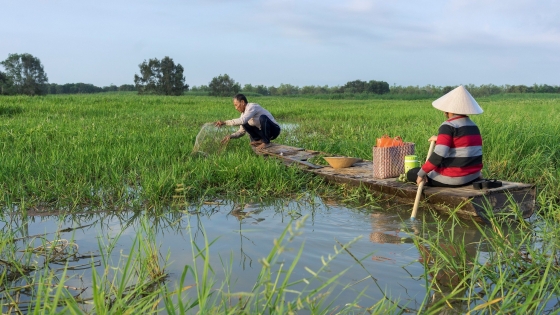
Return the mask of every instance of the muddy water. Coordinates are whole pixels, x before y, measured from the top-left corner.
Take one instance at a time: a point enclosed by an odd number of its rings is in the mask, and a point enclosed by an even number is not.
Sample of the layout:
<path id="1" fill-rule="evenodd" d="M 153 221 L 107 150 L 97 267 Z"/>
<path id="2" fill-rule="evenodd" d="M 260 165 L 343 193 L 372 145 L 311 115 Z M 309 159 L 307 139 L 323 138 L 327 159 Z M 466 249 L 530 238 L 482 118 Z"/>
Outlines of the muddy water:
<path id="1" fill-rule="evenodd" d="M 346 271 L 338 280 L 334 305 L 343 305 L 354 301 L 359 292 L 365 290 L 359 304 L 366 307 L 371 306 L 385 295 L 412 309 L 418 309 L 426 295 L 424 273 L 424 266 L 419 262 L 420 254 L 412 240 L 413 235 L 421 235 L 426 233 L 425 229 L 437 229 L 434 222 L 409 222 L 410 212 L 406 209 L 363 210 L 346 207 L 333 201 L 316 198 L 307 198 L 300 200 L 279 200 L 268 203 L 235 203 L 227 200 L 187 207 L 183 212 L 170 211 L 160 215 L 142 212 L 131 212 L 84 214 L 60 217 L 52 216 L 34 216 L 27 219 L 5 217 L 3 231 L 19 229 L 16 236 L 26 236 L 48 233 L 43 238 L 47 240 L 64 239 L 72 241 L 79 246 L 78 252 L 85 257 L 68 265 L 82 265 L 91 262 L 90 254 L 99 252 L 99 241 L 106 243 L 118 236 L 117 244 L 112 253 L 114 262 L 118 262 L 121 253 L 127 254 L 139 229 L 142 217 L 147 215 L 151 230 L 155 233 L 162 256 L 169 255 L 169 265 L 166 269 L 170 276 L 169 283 L 173 288 L 180 277 L 185 265 L 192 265 L 191 245 L 193 240 L 202 248 L 205 236 L 209 241 L 216 240 L 210 248 L 212 262 L 217 281 L 225 277 L 221 261 L 231 262 L 232 286 L 229 291 L 250 291 L 261 269 L 260 258 L 267 256 L 273 246 L 274 241 L 292 220 L 307 218 L 302 233 L 286 246 L 293 250 L 282 254 L 286 262 L 290 263 L 300 246 L 304 246 L 303 254 L 291 279 L 295 280 L 310 276 L 304 267 L 317 271 L 322 265 L 321 258 L 333 253 L 337 242 L 344 243 L 355 241 L 349 249 L 350 254 L 343 251 L 331 264 L 323 276 L 327 278 Z M 78 270 L 69 272 L 70 277 L 80 275 L 80 280 L 76 277 L 69 279 L 68 285 L 87 287 L 90 280 L 90 270 Z M 455 233 L 464 233 L 466 243 L 477 242 L 481 237 L 473 226 L 465 226 Z M 477 247 L 470 244 L 468 250 L 476 254 Z M 53 233 L 70 228 L 75 229 L 67 232 Z M 40 245 L 40 238 L 36 238 L 34 246 Z M 87 296 L 91 293 L 88 288 L 82 295 Z"/>

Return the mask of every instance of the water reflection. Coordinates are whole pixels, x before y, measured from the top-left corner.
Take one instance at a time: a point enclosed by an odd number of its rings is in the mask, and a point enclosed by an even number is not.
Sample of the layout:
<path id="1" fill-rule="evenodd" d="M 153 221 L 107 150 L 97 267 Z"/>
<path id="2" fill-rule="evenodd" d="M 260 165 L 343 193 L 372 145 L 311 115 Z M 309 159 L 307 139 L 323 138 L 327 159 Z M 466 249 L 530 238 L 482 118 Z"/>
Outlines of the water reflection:
<path id="1" fill-rule="evenodd" d="M 297 146 L 300 140 L 298 137 L 296 132 L 299 127 L 299 124 L 291 123 L 281 123 L 280 126 L 282 129 L 282 134 L 283 140 L 281 141 L 287 145 L 295 145 Z"/>
<path id="2" fill-rule="evenodd" d="M 115 249 L 112 253 L 112 259 L 117 262 L 120 255 L 129 251 L 143 220 L 147 219 L 163 256 L 169 253 L 169 263 L 168 269 L 170 286 L 174 285 L 186 264 L 191 264 L 194 258 L 191 249 L 193 243 L 202 248 L 206 240 L 214 243 L 210 248 L 212 263 L 218 266 L 231 258 L 231 273 L 235 287 L 232 291 L 251 291 L 261 267 L 257 261 L 268 254 L 275 240 L 292 220 L 309 215 L 303 234 L 289 245 L 293 249 L 283 253 L 286 264 L 293 260 L 300 246 L 305 246 L 299 267 L 294 270 L 294 278 L 302 278 L 309 275 L 304 266 L 313 269 L 322 266 L 322 259 L 344 244 L 361 237 L 347 249 L 348 255 L 339 256 L 330 266 L 329 273 L 334 274 L 347 270 L 339 279 L 339 288 L 346 287 L 344 291 L 340 290 L 334 305 L 341 305 L 352 302 L 361 291 L 366 292 L 362 305 L 366 307 L 388 296 L 413 310 L 421 306 L 426 295 L 424 272 L 433 262 L 431 255 L 433 249 L 428 246 L 417 248 L 414 242 L 415 236 L 426 237 L 431 234 L 440 232 L 441 226 L 433 221 L 411 223 L 408 219 L 410 215 L 409 209 L 387 209 L 383 211 L 357 210 L 341 205 L 335 201 L 306 196 L 296 200 L 276 200 L 264 203 L 238 202 L 219 200 L 192 205 L 177 209 L 172 207 L 161 211 L 109 212 L 84 213 L 62 216 L 47 215 L 23 217 L 17 214 L 4 214 L 0 226 L 2 233 L 14 233 L 18 247 L 36 246 L 59 239 L 69 240 L 79 246 L 74 260 L 69 261 L 69 266 L 77 268 L 69 272 L 70 279 L 69 284 L 78 287 L 88 287 L 82 282 L 91 278 L 84 269 L 79 267 L 94 261 L 94 265 L 99 266 L 100 244 L 116 239 Z M 445 226 L 457 236 L 451 244 L 442 243 L 438 246 L 453 255 L 453 251 L 463 250 L 459 245 L 463 243 L 469 257 L 477 257 L 480 235 L 473 225 L 454 226 L 450 224 Z M 226 277 L 226 271 L 214 268 L 215 276 L 219 279 Z M 445 281 L 442 276 L 434 274 L 435 279 Z M 91 290 L 85 289 L 83 295 L 91 294 Z M 447 281 L 453 283 L 454 279 L 450 277 Z"/>
<path id="3" fill-rule="evenodd" d="M 372 231 L 369 236 L 370 241 L 374 243 L 383 244 L 387 243 L 390 244 L 413 243 L 413 235 L 419 235 L 419 227 L 416 225 L 412 225 L 407 227 L 403 225 L 401 217 L 391 216 L 381 212 L 371 213 L 370 216 Z"/>

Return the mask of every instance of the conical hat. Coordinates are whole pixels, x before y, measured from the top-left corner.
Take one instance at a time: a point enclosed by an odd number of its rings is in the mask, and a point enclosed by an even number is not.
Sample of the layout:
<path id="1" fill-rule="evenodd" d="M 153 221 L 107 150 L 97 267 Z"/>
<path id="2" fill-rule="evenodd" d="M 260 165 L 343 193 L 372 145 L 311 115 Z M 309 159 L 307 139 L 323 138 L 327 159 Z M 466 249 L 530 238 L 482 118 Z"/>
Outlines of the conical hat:
<path id="1" fill-rule="evenodd" d="M 457 114 L 467 115 L 472 114 L 480 114 L 484 111 L 482 109 L 476 101 L 466 89 L 461 85 L 456 88 L 441 97 L 433 102 L 432 105 L 437 109 L 446 112 Z"/>

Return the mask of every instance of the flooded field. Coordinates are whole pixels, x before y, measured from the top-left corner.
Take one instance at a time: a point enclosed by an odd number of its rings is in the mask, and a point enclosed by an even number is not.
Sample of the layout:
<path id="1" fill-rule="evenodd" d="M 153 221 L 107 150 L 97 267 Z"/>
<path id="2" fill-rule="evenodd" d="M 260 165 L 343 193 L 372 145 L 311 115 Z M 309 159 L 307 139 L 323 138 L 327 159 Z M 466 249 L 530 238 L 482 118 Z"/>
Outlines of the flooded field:
<path id="1" fill-rule="evenodd" d="M 67 244 L 71 258 L 68 263 L 65 285 L 75 289 L 74 293 L 86 298 L 93 295 L 90 264 L 95 265 L 98 273 L 103 274 L 101 248 L 114 247 L 108 258 L 116 264 L 138 244 L 137 234 L 146 234 L 146 222 L 149 231 L 153 232 L 161 260 L 168 259 L 165 271 L 168 275 L 167 282 L 170 287 L 177 287 L 186 264 L 193 266 L 193 242 L 200 248 L 205 248 L 205 240 L 212 242 L 209 253 L 213 270 L 211 277 L 219 283 L 229 278 L 229 292 L 251 292 L 263 265 L 260 260 L 270 254 L 275 241 L 292 221 L 305 219 L 301 233 L 288 243 L 280 261 L 287 266 L 298 256 L 298 250 L 304 246 L 299 261 L 291 276 L 292 281 L 311 277 L 310 271 L 322 268 L 328 257 L 338 253 L 321 277 L 325 279 L 340 275 L 333 286 L 329 303 L 335 308 L 351 303 L 366 307 L 386 298 L 396 302 L 399 306 L 411 312 L 417 311 L 425 301 L 427 281 L 421 255 L 413 241 L 413 237 L 425 235 L 431 228 L 435 233 L 441 225 L 428 221 L 409 222 L 409 211 L 397 208 L 371 211 L 352 209 L 331 201 L 315 197 L 298 200 L 279 200 L 269 203 L 236 203 L 229 201 L 218 201 L 189 207 L 182 211 L 171 211 L 159 215 L 145 212 L 114 212 L 60 216 L 30 216 L 24 220 L 17 216 L 4 216 L 2 231 L 16 231 L 17 245 L 22 248 L 29 246 L 36 248 Z M 475 257 L 479 249 L 480 233 L 473 225 L 448 227 L 462 238 L 469 254 Z M 41 265 L 41 252 L 36 251 L 32 260 Z M 182 285 L 194 285 L 193 279 L 187 276 Z M 50 265 L 52 271 L 64 266 L 64 262 Z M 293 288 L 304 289 L 306 283 L 302 282 Z M 351 243 L 347 250 L 341 250 L 341 245 Z M 321 285 L 319 281 L 311 283 L 311 287 Z M 481 250 L 480 254 L 483 258 L 487 254 Z"/>
<path id="2" fill-rule="evenodd" d="M 34 98 L 5 96 L 0 108 L 3 118 L 0 140 L 6 148 L 0 158 L 0 301 L 3 313 L 56 312 L 78 314 L 138 313 L 279 314 L 315 314 L 492 313 L 555 313 L 560 307 L 560 218 L 558 157 L 560 125 L 556 120 L 560 99 L 556 96 L 523 95 L 480 99 L 485 114 L 475 118 L 484 136 L 484 177 L 532 184 L 536 186 L 539 209 L 531 220 L 490 218 L 492 222 L 481 227 L 454 217 L 428 213 L 413 224 L 409 219 L 412 206 L 382 205 L 367 189 L 328 184 L 319 177 L 254 154 L 246 138 L 231 142 L 218 154 L 191 154 L 202 125 L 227 117 L 237 116 L 229 98 L 187 96 L 172 98 L 166 96 L 108 95 L 65 95 Z M 329 100 L 283 97 L 255 97 L 253 101 L 264 104 L 280 121 L 284 130 L 274 143 L 371 160 L 372 146 L 383 133 L 415 143 L 417 156 L 427 155 L 427 139 L 435 132 L 443 117 L 425 100 Z M 31 212 L 48 204 L 50 214 Z M 242 200 L 276 200 L 271 202 L 249 203 Z M 60 209 L 74 214 L 56 217 Z"/>

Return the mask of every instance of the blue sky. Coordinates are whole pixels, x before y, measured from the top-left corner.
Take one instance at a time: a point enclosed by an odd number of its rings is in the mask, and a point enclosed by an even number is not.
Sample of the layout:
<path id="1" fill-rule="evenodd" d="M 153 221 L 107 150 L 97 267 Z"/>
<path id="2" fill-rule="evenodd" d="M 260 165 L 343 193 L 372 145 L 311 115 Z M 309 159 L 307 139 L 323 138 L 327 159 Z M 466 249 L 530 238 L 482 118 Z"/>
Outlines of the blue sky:
<path id="1" fill-rule="evenodd" d="M 297 85 L 341 85 L 352 80 L 381 80 L 395 85 L 522 84 L 541 84 L 560 85 L 560 1 L 482 0 L 419 1 L 333 0 L 281 0 L 245 1 L 239 0 L 175 1 L 171 0 L 149 1 L 72 1 L 0 0 L 2 26 L 0 30 L 0 60 L 6 59 L 10 53 L 30 53 L 40 59 L 51 83 L 91 83 L 98 86 L 132 84 L 134 74 L 139 72 L 138 64 L 147 59 L 169 56 L 185 68 L 186 84 L 193 85 L 208 84 L 213 77 L 226 73 L 242 84 L 278 85 L 282 83 Z"/>

